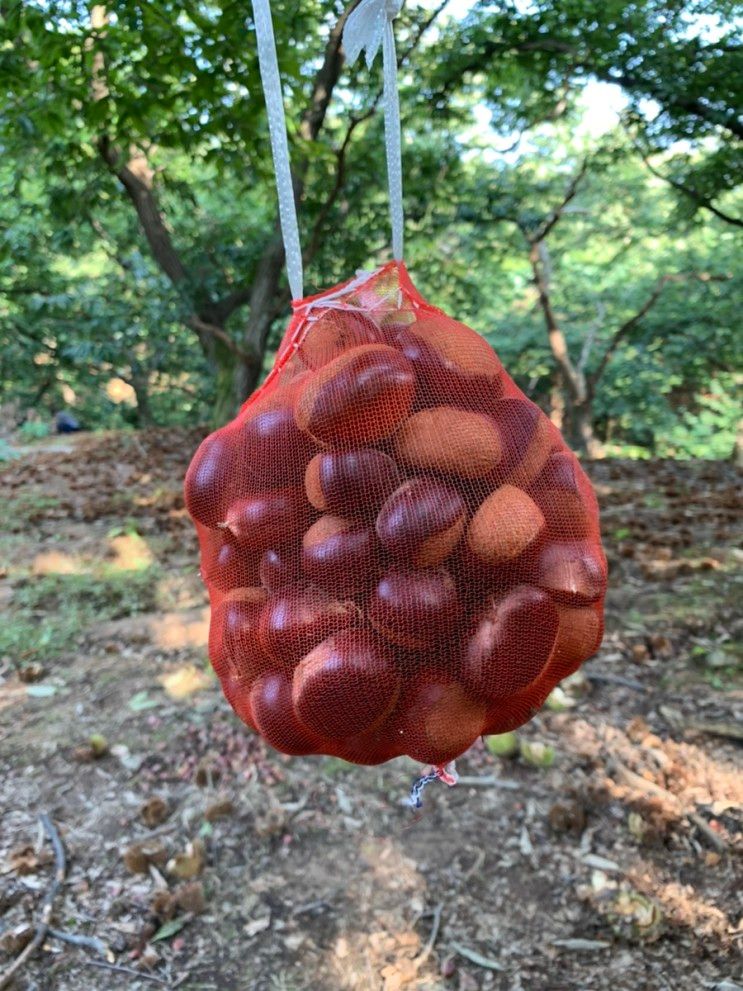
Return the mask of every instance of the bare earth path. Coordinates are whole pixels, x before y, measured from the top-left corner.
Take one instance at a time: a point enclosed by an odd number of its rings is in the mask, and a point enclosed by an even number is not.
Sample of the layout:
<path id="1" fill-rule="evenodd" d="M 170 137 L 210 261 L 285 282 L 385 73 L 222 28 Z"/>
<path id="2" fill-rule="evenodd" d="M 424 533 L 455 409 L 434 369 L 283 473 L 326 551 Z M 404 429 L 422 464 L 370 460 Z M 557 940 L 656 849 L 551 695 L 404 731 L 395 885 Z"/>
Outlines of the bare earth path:
<path id="1" fill-rule="evenodd" d="M 565 687 L 562 711 L 544 710 L 518 737 L 555 748 L 551 767 L 492 756 L 481 743 L 458 763 L 467 783 L 451 790 L 432 785 L 418 817 L 399 804 L 418 768 L 407 760 L 367 770 L 326 759 L 283 759 L 239 726 L 204 670 L 206 617 L 192 529 L 183 509 L 179 485 L 198 434 L 157 432 L 81 437 L 64 450 L 32 452 L 0 468 L 3 503 L 0 556 L 0 974 L 29 939 L 54 872 L 50 845 L 39 840 L 38 814 L 48 812 L 66 845 L 67 877 L 54 905 L 53 930 L 102 941 L 86 948 L 51 936 L 17 977 L 17 988 L 89 991 L 167 987 L 195 991 L 455 991 L 641 991 L 733 991 L 741 972 L 741 685 L 735 674 L 740 661 L 740 552 L 735 550 L 741 479 L 729 465 L 609 462 L 589 466 L 599 494 L 612 573 L 606 642 L 578 681 Z"/>

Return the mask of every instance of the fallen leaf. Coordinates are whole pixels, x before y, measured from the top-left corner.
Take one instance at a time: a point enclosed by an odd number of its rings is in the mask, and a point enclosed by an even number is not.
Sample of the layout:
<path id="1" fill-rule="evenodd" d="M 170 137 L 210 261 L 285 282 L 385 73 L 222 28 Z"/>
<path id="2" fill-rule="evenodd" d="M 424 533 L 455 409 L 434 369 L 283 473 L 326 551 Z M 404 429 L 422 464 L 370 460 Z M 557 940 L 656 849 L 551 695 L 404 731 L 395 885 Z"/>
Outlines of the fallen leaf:
<path id="1" fill-rule="evenodd" d="M 0 950 L 11 956 L 17 956 L 31 941 L 35 932 L 34 926 L 23 923 L 16 926 L 12 929 L 7 930 L 0 935 Z"/>
<path id="2" fill-rule="evenodd" d="M 151 942 L 161 941 L 169 938 L 175 935 L 182 930 L 188 920 L 183 918 L 167 920 L 157 931 L 152 937 Z"/>
<path id="3" fill-rule="evenodd" d="M 246 935 L 250 938 L 268 929 L 271 923 L 271 919 L 270 914 L 254 920 L 246 924 L 243 929 Z"/>
<path id="4" fill-rule="evenodd" d="M 128 706 L 131 710 L 136 712 L 146 710 L 157 706 L 157 701 L 150 699 L 148 693 L 144 690 L 135 694 L 128 702 Z"/>
<path id="5" fill-rule="evenodd" d="M 611 944 L 605 941 L 580 938 L 568 938 L 555 940 L 552 945 L 563 949 L 582 952 L 591 952 L 609 948 Z"/>
<path id="6" fill-rule="evenodd" d="M 229 817 L 235 813 L 235 806 L 231 799 L 227 798 L 223 798 L 217 800 L 209 805 L 205 812 L 205 819 L 209 822 L 213 822 L 220 819 Z"/>
<path id="7" fill-rule="evenodd" d="M 168 695 L 176 701 L 181 701 L 198 692 L 212 687 L 214 683 L 212 678 L 205 670 L 194 665 L 186 665 L 176 670 L 162 676 L 158 679 Z"/>

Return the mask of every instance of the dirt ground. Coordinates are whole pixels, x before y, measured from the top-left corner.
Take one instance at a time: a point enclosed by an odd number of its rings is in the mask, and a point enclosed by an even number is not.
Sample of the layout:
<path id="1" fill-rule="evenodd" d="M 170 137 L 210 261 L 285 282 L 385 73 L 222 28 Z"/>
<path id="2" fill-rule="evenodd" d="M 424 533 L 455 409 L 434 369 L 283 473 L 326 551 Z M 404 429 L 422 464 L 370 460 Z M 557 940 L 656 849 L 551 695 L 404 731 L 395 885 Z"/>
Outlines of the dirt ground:
<path id="1" fill-rule="evenodd" d="M 519 736 L 521 754 L 498 758 L 481 742 L 457 763 L 463 780 L 455 789 L 432 784 L 418 814 L 401 804 L 418 770 L 408 759 L 367 770 L 329 759 L 291 759 L 275 754 L 235 720 L 204 666 L 207 619 L 192 527 L 184 510 L 179 486 L 198 433 L 154 432 L 80 437 L 32 451 L 1 467 L 0 599 L 4 616 L 0 642 L 0 976 L 29 941 L 53 881 L 56 862 L 38 819 L 45 812 L 60 835 L 68 863 L 53 905 L 52 934 L 17 974 L 16 988 L 94 991 L 164 987 L 195 991 L 603 991 L 734 991 L 741 974 L 741 873 L 743 782 L 739 771 L 743 692 L 736 678 L 741 621 L 734 604 L 740 601 L 740 477 L 729 464 L 605 461 L 589 467 L 599 494 L 612 576 L 604 647 Z"/>

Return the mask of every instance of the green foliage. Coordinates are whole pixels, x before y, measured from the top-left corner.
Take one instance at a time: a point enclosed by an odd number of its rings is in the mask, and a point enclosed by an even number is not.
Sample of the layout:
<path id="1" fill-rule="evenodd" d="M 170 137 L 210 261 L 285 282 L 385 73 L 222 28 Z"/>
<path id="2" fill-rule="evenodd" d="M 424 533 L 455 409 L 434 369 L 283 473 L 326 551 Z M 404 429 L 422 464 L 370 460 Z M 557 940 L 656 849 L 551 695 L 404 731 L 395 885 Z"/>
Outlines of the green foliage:
<path id="1" fill-rule="evenodd" d="M 10 608 L 0 629 L 0 657 L 9 657 L 12 662 L 45 661 L 73 649 L 85 631 L 94 623 L 104 622 L 153 610 L 156 606 L 157 572 L 149 568 L 138 571 L 103 571 L 93 574 L 57 574 L 29 577 L 16 587 Z"/>
<path id="2" fill-rule="evenodd" d="M 598 0 L 487 0 L 459 22 L 442 13 L 433 29 L 417 37 L 432 8 L 410 2 L 398 24 L 405 141 L 407 259 L 416 283 L 436 303 L 487 334 L 522 387 L 547 409 L 552 399 L 556 368 L 536 301 L 526 244 L 513 219 L 533 233 L 560 203 L 582 160 L 587 162 L 586 179 L 548 239 L 550 291 L 571 355 L 595 373 L 616 329 L 641 308 L 661 276 L 681 274 L 618 347 L 597 383 L 593 414 L 596 431 L 611 452 L 724 457 L 733 445 L 741 348 L 736 322 L 738 230 L 728 219 L 739 217 L 741 33 L 729 0 L 681 2 Z M 249 338 L 250 292 L 275 231 L 275 195 L 262 94 L 247 5 L 225 0 L 207 4 L 119 0 L 109 5 L 106 29 L 92 30 L 89 6 L 61 0 L 12 4 L 0 20 L 0 74 L 8 94 L 0 115 L 0 394 L 21 412 L 32 407 L 48 414 L 69 405 L 86 427 L 206 421 L 234 383 L 236 354 L 215 338 L 194 333 L 193 314 L 217 326 L 238 348 L 259 348 L 266 369 L 288 313 L 284 283 L 270 303 L 271 329 L 267 342 Z M 389 238 L 382 123 L 378 112 L 348 131 L 352 115 L 374 109 L 381 67 L 343 69 L 316 141 L 300 129 L 322 50 L 343 4 L 276 0 L 273 6 L 294 162 L 303 164 L 305 187 L 300 213 L 309 293 L 387 259 Z M 156 260 L 116 169 L 131 156 L 151 179 L 151 191 L 184 271 L 176 278 Z M 620 87 L 627 101 L 621 125 L 598 138 L 585 125 L 585 97 L 595 83 Z"/>

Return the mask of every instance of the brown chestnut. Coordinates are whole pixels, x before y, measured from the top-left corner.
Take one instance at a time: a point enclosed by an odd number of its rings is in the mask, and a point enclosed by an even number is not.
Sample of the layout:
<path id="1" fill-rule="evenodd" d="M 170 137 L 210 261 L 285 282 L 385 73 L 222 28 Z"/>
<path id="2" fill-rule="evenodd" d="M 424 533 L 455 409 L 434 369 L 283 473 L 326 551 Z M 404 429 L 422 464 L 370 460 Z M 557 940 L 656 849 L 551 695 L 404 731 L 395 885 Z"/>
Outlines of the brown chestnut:
<path id="1" fill-rule="evenodd" d="M 293 547 L 272 548 L 265 551 L 260 560 L 259 569 L 259 579 L 264 588 L 271 592 L 280 591 L 292 585 L 302 583 L 302 575 L 301 558 L 299 552 Z"/>
<path id="2" fill-rule="evenodd" d="M 210 590 L 228 591 L 232 589 L 260 585 L 259 556 L 243 547 L 240 547 L 227 530 L 202 530 L 201 547 L 201 574 L 204 582 Z"/>
<path id="3" fill-rule="evenodd" d="M 467 535 L 468 546 L 474 554 L 488 564 L 495 565 L 511 561 L 536 542 L 544 530 L 545 522 L 542 512 L 533 500 L 519 488 L 511 485 L 503 485 L 490 495 L 479 507 L 470 524 Z"/>
<path id="4" fill-rule="evenodd" d="M 362 345 L 346 352 L 317 371 L 304 386 L 299 395 L 295 411 L 296 422 L 302 430 L 321 443 L 333 446 L 365 444 L 389 436 L 407 415 L 411 407 L 415 384 L 414 373 L 407 359 L 396 349 L 383 345 Z"/>
<path id="5" fill-rule="evenodd" d="M 305 475 L 305 487 L 308 500 L 316 508 L 322 511 L 357 518 L 365 518 L 375 515 L 382 503 L 396 487 L 399 481 L 399 470 L 391 457 L 370 447 L 344 452 L 320 452 L 308 463 Z"/>
<path id="6" fill-rule="evenodd" d="M 247 693 L 251 681 L 272 664 L 258 641 L 258 624 L 267 596 L 264 588 L 239 588 L 229 592 L 212 613 L 209 636 L 209 656 L 216 674 L 222 681 L 228 674 L 245 685 Z"/>
<path id="7" fill-rule="evenodd" d="M 239 500 L 229 507 L 224 524 L 240 545 L 254 551 L 262 552 L 272 547 L 281 546 L 292 541 L 308 524 L 311 512 L 302 488 L 297 487 L 268 491 Z"/>
<path id="8" fill-rule="evenodd" d="M 266 741 L 277 750 L 289 755 L 302 755 L 320 752 L 320 744 L 297 720 L 292 701 L 292 683 L 290 678 L 284 671 L 274 671 L 264 675 L 253 684 L 250 694 L 250 706 L 256 726 Z"/>
<path id="9" fill-rule="evenodd" d="M 400 679 L 390 651 L 371 631 L 358 629 L 340 632 L 326 639 L 305 656 L 295 670 L 293 681 L 293 700 L 296 713 L 301 723 L 323 740 L 341 740 L 369 731 L 391 711 L 397 698 Z"/>
<path id="10" fill-rule="evenodd" d="M 317 449 L 308 436 L 298 428 L 294 416 L 294 406 L 297 393 L 310 376 L 306 375 L 284 386 L 279 385 L 253 402 L 248 401 L 236 421 L 240 445 L 240 463 L 244 472 L 250 478 L 250 489 L 236 491 L 240 493 L 255 492 L 301 483 L 307 463 Z M 235 471 L 234 460 L 227 470 Z"/>
<path id="11" fill-rule="evenodd" d="M 259 623 L 259 639 L 264 649 L 277 660 L 293 666 L 316 645 L 333 633 L 355 625 L 358 620 L 358 611 L 352 602 L 340 601 L 318 587 L 293 588 L 271 595 L 262 612 Z"/>
<path id="12" fill-rule="evenodd" d="M 336 594 L 353 594 L 374 581 L 376 568 L 376 540 L 372 528 L 332 515 L 324 515 L 307 530 L 302 540 L 302 567 L 308 578 L 316 584 Z"/>
<path id="13" fill-rule="evenodd" d="M 529 586 L 521 586 L 500 599 L 491 601 L 479 617 L 465 647 L 463 658 L 463 670 L 465 682 L 476 695 L 491 699 L 509 697 L 535 681 L 550 660 L 557 639 L 558 613 L 554 604 L 545 592 Z"/>
<path id="14" fill-rule="evenodd" d="M 607 579 L 606 561 L 601 546 L 596 542 L 574 541 L 563 543 L 553 543 L 544 548 L 537 561 L 538 575 L 537 582 L 539 586 L 552 594 L 556 601 L 569 606 L 591 605 L 605 594 Z"/>
<path id="15" fill-rule="evenodd" d="M 224 520 L 227 509 L 237 494 L 248 490 L 251 481 L 248 466 L 241 457 L 242 450 L 237 432 L 230 426 L 213 433 L 202 442 L 189 465 L 184 484 L 185 503 L 189 513 L 194 520 L 207 527 L 216 527 Z"/>
<path id="16" fill-rule="evenodd" d="M 391 642 L 410 649 L 429 647 L 450 636 L 456 621 L 459 603 L 454 581 L 444 569 L 415 570 L 402 568 L 392 568 L 379 581 L 369 603 L 368 616 L 375 628 Z"/>
<path id="17" fill-rule="evenodd" d="M 445 764 L 463 754 L 482 733 L 486 714 L 486 707 L 483 701 L 472 697 L 462 684 L 441 672 L 423 672 L 414 678 L 402 701 L 398 731 L 404 752 L 418 762 L 436 765 Z"/>
<path id="18" fill-rule="evenodd" d="M 563 446 L 560 434 L 539 407 L 525 397 L 519 398 L 501 399 L 495 406 L 493 416 L 503 442 L 503 456 L 496 473 L 499 482 L 527 488 L 543 469 L 551 452 Z"/>
<path id="19" fill-rule="evenodd" d="M 470 328 L 442 315 L 423 317 L 398 332 L 395 343 L 412 363 L 416 373 L 417 383 L 416 401 L 419 406 L 431 406 L 443 404 L 489 414 L 503 393 L 503 368 L 494 351 L 486 341 Z"/>
<path id="20" fill-rule="evenodd" d="M 373 320 L 362 313 L 355 311 L 329 308 L 316 319 L 311 316 L 308 320 L 306 333 L 301 342 L 297 352 L 302 362 L 310 369 L 317 370 L 351 349 L 362 345 L 380 343 L 383 337 L 379 327 Z"/>
<path id="21" fill-rule="evenodd" d="M 395 436 L 396 451 L 399 459 L 417 469 L 433 470 L 467 479 L 475 479 L 490 475 L 501 460 L 501 438 L 494 421 L 487 416 L 449 406 L 438 406 L 420 411 L 405 421 Z"/>
<path id="22" fill-rule="evenodd" d="M 598 507 L 593 489 L 574 454 L 566 450 L 551 454 L 542 471 L 529 490 L 544 514 L 549 532 L 553 539 L 571 540 L 598 535 Z"/>
<path id="23" fill-rule="evenodd" d="M 389 551 L 418 568 L 435 566 L 441 563 L 451 554 L 463 534 L 466 520 L 466 509 L 463 499 L 453 487 L 435 479 L 414 479 L 404 483 L 389 497 L 382 507 L 376 521 L 376 532 L 381 542 Z"/>

